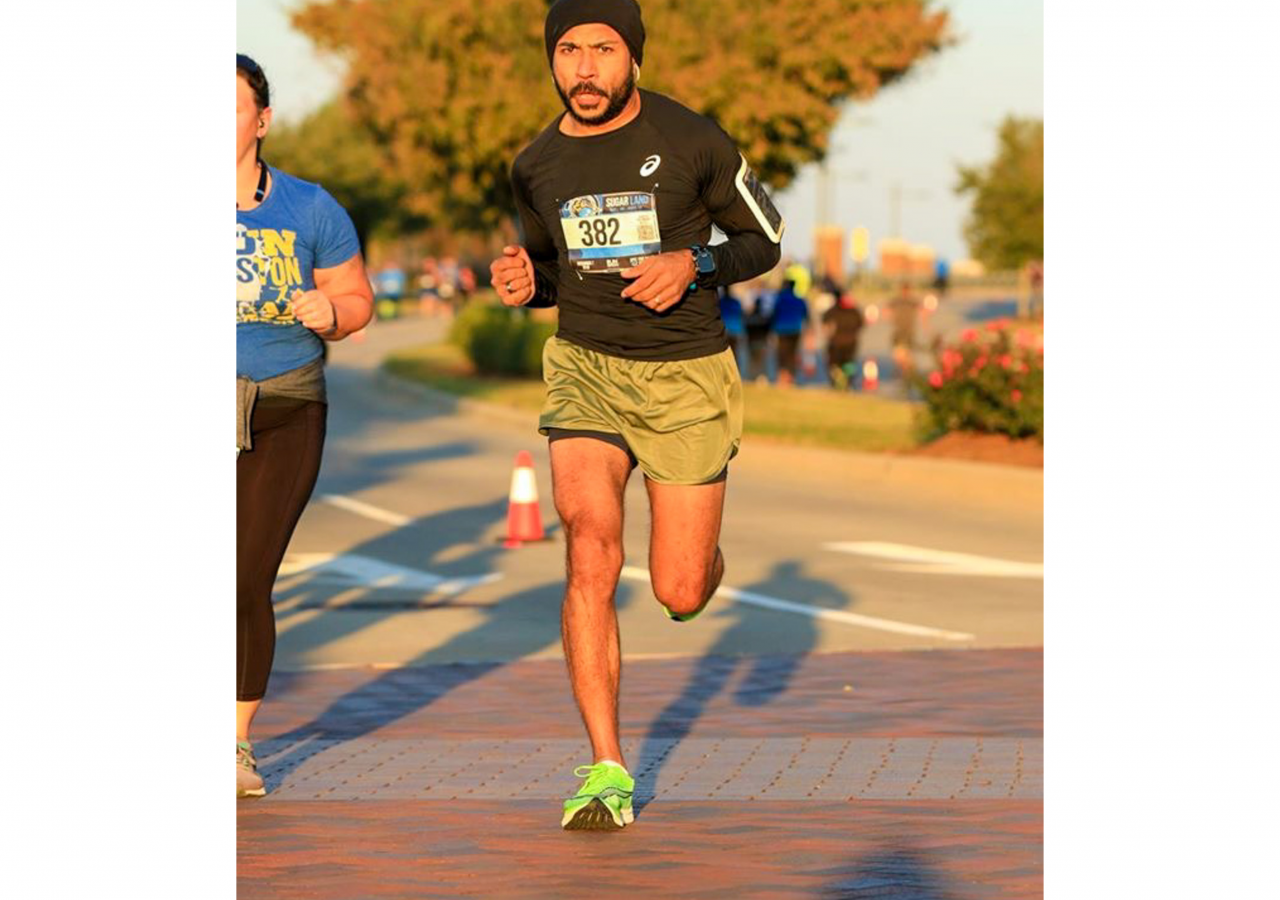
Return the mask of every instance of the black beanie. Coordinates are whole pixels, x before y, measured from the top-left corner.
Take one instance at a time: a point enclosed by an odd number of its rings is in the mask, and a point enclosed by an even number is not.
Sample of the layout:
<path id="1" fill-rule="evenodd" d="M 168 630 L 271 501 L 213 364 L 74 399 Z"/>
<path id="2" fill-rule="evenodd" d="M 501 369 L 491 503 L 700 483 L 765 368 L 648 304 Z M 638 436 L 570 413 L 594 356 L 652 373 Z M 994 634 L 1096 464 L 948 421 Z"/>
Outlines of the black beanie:
<path id="1" fill-rule="evenodd" d="M 628 47 L 635 62 L 642 65 L 645 34 L 639 5 L 633 0 L 557 0 L 549 10 L 545 25 L 545 37 L 548 60 L 552 61 L 556 45 L 566 32 L 580 24 L 601 23 L 611 27 L 618 32 Z"/>

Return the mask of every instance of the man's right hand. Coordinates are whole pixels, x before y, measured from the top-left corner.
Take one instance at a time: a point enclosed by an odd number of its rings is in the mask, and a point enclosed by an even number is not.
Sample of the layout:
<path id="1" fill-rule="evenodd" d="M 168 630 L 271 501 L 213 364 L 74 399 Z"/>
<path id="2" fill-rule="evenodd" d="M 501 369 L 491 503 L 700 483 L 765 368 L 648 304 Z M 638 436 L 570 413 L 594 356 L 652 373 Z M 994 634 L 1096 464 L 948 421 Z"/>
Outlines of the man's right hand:
<path id="1" fill-rule="evenodd" d="M 504 255 L 491 263 L 491 284 L 497 292 L 503 304 L 509 306 L 522 306 L 532 300 L 535 292 L 534 269 L 526 250 L 522 247 L 508 245 L 503 248 Z"/>

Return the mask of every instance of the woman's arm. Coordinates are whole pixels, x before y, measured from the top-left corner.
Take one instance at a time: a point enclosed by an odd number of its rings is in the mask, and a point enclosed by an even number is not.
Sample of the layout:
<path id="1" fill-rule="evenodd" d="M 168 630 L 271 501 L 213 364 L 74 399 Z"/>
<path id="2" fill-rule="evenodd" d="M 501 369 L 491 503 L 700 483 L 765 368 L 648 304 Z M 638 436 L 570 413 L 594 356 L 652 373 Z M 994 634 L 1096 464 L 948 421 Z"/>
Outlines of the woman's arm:
<path id="1" fill-rule="evenodd" d="M 295 314 L 304 325 L 326 340 L 337 341 L 365 327 L 372 317 L 373 295 L 361 254 L 357 253 L 343 264 L 329 268 L 317 268 L 312 271 L 317 290 L 297 294 L 293 299 Z"/>

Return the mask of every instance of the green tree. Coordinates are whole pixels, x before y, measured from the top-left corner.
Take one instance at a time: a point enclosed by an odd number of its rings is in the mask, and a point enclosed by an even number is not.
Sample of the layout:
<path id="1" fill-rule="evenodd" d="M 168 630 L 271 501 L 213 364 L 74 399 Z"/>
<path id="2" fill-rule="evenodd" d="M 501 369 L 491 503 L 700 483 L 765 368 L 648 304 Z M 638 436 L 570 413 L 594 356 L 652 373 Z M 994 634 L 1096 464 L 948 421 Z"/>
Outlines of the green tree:
<path id="1" fill-rule="evenodd" d="M 296 176 L 322 184 L 350 214 L 363 246 L 367 247 L 369 238 L 384 232 L 391 234 L 423 227 L 426 222 L 408 212 L 403 204 L 403 190 L 393 175 L 388 174 L 385 158 L 374 140 L 351 115 L 344 101 L 336 100 L 326 104 L 298 123 L 277 125 L 272 131 L 263 149 L 263 154 L 271 163 Z"/>
<path id="2" fill-rule="evenodd" d="M 348 61 L 346 89 L 352 121 L 377 148 L 379 167 L 408 213 L 427 222 L 464 230 L 487 231 L 503 223 L 512 207 L 507 173 L 514 156 L 562 109 L 551 79 L 542 36 L 547 0 L 316 0 L 295 13 L 293 23 L 322 47 Z M 802 164 L 823 158 L 843 100 L 865 100 L 909 71 L 917 61 L 947 45 L 947 12 L 931 10 L 932 0 L 807 0 L 790 4 L 771 0 L 645 0 L 643 7 L 648 36 L 641 83 L 716 119 L 735 139 L 762 178 L 776 189 L 787 186 Z"/>
<path id="3" fill-rule="evenodd" d="M 965 236 L 972 255 L 990 269 L 1015 269 L 1030 261 L 1042 260 L 1044 256 L 1043 221 L 1043 120 L 1007 117 L 999 128 L 997 157 L 987 166 L 958 167 L 959 177 L 956 194 L 973 194 L 971 213 L 965 224 Z"/>

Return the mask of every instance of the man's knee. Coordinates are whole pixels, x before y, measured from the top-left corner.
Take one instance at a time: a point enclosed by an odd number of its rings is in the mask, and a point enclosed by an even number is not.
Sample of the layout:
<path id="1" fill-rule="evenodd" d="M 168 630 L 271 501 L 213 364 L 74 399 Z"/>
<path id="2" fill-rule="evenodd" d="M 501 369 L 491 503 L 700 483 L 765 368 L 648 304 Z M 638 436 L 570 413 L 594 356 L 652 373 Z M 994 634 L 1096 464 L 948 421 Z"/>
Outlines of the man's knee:
<path id="1" fill-rule="evenodd" d="M 717 591 L 724 572 L 724 557 L 718 546 L 710 564 L 704 569 L 689 566 L 681 567 L 670 567 L 652 563 L 651 581 L 654 593 L 659 602 L 676 615 L 688 615 L 697 611 Z"/>
<path id="2" fill-rule="evenodd" d="M 625 558 L 620 531 L 616 524 L 605 522 L 588 514 L 563 519 L 568 550 L 567 559 L 570 580 L 587 579 L 595 580 L 602 579 L 617 581 Z"/>
<path id="3" fill-rule="evenodd" d="M 655 596 L 661 604 L 676 615 L 688 615 L 698 610 L 715 590 L 717 585 L 713 583 L 711 571 L 688 570 L 675 572 L 653 573 L 652 585 Z"/>

